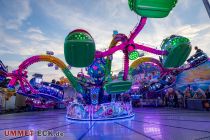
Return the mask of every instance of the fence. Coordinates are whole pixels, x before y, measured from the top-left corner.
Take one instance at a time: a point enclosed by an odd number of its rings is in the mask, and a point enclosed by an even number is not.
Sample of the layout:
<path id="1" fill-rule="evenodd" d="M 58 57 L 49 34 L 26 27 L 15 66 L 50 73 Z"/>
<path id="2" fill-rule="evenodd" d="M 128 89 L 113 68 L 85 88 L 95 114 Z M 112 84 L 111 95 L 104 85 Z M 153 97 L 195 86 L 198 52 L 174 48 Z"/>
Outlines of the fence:
<path id="1" fill-rule="evenodd" d="M 210 106 L 210 99 L 187 99 L 186 102 L 186 108 L 196 110 L 205 110 L 209 108 L 210 108 L 209 104 Z"/>

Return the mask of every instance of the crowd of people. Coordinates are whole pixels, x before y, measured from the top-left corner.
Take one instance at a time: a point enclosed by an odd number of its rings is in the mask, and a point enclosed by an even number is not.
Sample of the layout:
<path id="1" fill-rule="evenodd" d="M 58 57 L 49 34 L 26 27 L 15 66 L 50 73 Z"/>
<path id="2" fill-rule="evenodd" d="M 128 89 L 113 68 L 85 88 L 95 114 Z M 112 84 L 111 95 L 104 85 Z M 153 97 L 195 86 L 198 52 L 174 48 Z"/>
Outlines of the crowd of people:
<path id="1" fill-rule="evenodd" d="M 196 90 L 194 90 L 189 84 L 189 87 L 188 85 L 184 91 L 183 91 L 172 88 L 167 89 L 166 93 L 164 97 L 164 104 L 165 106 L 182 107 L 187 108 L 187 101 L 188 99 L 201 100 L 203 104 L 203 107 L 208 109 L 210 105 L 209 105 L 210 95 L 210 85 L 206 91 L 205 91 L 200 88 L 199 88 Z"/>

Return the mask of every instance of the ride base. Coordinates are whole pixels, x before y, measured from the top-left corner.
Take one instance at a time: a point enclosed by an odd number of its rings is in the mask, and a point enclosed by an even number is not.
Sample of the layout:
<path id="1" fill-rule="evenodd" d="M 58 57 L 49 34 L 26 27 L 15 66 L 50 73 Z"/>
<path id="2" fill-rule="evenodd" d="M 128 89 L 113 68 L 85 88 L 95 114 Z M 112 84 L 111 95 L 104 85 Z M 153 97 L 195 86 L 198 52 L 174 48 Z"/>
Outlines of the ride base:
<path id="1" fill-rule="evenodd" d="M 78 103 L 70 103 L 67 107 L 67 116 L 65 116 L 69 119 L 77 121 L 102 121 L 113 120 L 130 118 L 134 116 L 134 114 L 132 110 L 132 107 L 131 102 L 126 103 L 122 102 L 109 102 L 111 103 L 106 103 L 98 105 L 85 105 Z"/>

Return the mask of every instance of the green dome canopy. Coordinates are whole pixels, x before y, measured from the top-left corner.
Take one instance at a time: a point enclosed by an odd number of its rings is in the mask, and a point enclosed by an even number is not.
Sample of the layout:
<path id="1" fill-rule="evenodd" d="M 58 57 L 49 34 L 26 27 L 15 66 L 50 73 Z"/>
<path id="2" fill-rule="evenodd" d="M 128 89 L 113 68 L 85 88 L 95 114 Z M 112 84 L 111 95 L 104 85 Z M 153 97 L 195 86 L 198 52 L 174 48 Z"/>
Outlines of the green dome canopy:
<path id="1" fill-rule="evenodd" d="M 67 34 L 69 35 L 65 38 L 64 47 L 64 53 L 66 62 L 71 66 L 76 67 L 86 67 L 90 65 L 93 62 L 95 53 L 95 43 L 92 37 L 87 31 L 81 29 L 77 29 Z"/>
<path id="2" fill-rule="evenodd" d="M 162 18 L 168 16 L 168 15 L 172 9 L 176 5 L 177 1 L 178 0 L 128 0 L 129 8 L 137 14 L 144 17 L 155 18 Z"/>
<path id="3" fill-rule="evenodd" d="M 106 84 L 104 86 L 105 91 L 109 94 L 119 94 L 123 93 L 127 91 L 131 88 L 132 84 L 132 82 L 130 81 L 126 81 L 116 80 L 118 81 L 113 81 Z"/>
<path id="4" fill-rule="evenodd" d="M 168 53 L 168 55 L 164 56 L 163 59 L 163 63 L 164 67 L 170 68 L 168 67 L 173 67 L 173 68 L 181 66 L 185 62 L 188 57 L 190 53 L 192 48 L 191 49 L 191 44 L 189 39 L 185 37 L 174 35 L 171 36 L 163 40 L 161 47 L 161 50 L 166 50 Z"/>

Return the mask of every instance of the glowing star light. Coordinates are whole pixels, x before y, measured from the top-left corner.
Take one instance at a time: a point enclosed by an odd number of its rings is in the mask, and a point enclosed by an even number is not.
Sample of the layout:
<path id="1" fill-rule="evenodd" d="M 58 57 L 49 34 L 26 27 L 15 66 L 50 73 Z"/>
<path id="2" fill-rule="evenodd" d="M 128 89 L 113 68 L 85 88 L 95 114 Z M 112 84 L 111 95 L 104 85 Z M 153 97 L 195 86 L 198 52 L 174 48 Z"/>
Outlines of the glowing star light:
<path id="1" fill-rule="evenodd" d="M 137 51 L 133 51 L 129 53 L 129 58 L 130 60 L 134 60 L 138 58 L 139 56 L 139 52 Z"/>

